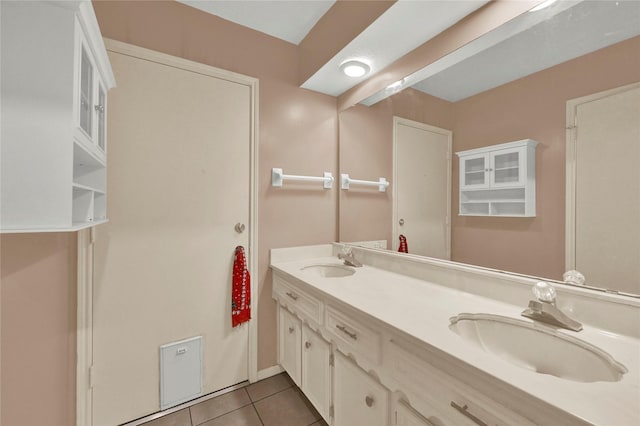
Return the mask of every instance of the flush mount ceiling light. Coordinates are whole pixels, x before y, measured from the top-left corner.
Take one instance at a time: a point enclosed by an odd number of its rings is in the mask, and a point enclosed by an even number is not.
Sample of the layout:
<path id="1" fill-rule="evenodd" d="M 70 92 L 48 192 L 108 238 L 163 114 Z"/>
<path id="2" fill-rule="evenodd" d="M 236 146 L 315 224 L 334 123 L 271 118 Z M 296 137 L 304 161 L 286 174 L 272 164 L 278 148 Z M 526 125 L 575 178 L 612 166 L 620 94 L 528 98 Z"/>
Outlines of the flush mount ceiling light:
<path id="1" fill-rule="evenodd" d="M 530 12 L 535 12 L 546 8 L 550 6 L 558 0 L 547 0 L 539 4 L 533 8 L 528 11 Z"/>
<path id="2" fill-rule="evenodd" d="M 370 70 L 370 66 L 362 61 L 356 60 L 349 60 L 344 62 L 340 66 L 340 70 L 345 74 L 350 77 L 361 77 L 367 74 Z"/>

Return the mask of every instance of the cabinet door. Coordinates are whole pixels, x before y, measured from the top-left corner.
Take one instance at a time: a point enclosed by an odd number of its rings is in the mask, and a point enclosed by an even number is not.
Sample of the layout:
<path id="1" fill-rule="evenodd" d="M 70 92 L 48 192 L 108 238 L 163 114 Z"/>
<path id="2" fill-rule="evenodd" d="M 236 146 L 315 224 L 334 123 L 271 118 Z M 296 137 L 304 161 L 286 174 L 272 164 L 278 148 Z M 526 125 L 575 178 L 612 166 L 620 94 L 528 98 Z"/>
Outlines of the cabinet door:
<path id="1" fill-rule="evenodd" d="M 383 386 L 336 350 L 335 357 L 334 378 L 333 382 L 334 388 L 334 426 L 345 426 L 362 425 L 373 426 L 389 424 L 389 393 Z"/>
<path id="2" fill-rule="evenodd" d="M 490 173 L 491 179 L 490 186 L 496 188 L 505 187 L 520 186 L 524 184 L 524 164 L 523 160 L 525 156 L 525 150 L 521 148 L 495 151 L 491 153 L 490 168 Z"/>
<path id="3" fill-rule="evenodd" d="M 328 421 L 329 414 L 331 383 L 331 372 L 329 360 L 331 353 L 331 346 L 318 334 L 313 331 L 307 326 L 303 324 L 302 331 L 302 389 L 305 395 L 318 411 L 324 419 Z"/>
<path id="4" fill-rule="evenodd" d="M 98 82 L 97 87 L 97 103 L 94 107 L 96 115 L 96 142 L 101 151 L 104 152 L 106 149 L 106 92 L 100 82 Z"/>
<path id="5" fill-rule="evenodd" d="M 94 67 L 88 51 L 83 42 L 81 43 L 80 62 L 80 88 L 79 92 L 80 96 L 79 103 L 79 126 L 90 139 L 92 135 L 94 94 Z"/>
<path id="6" fill-rule="evenodd" d="M 279 362 L 292 379 L 296 385 L 301 386 L 301 321 L 284 308 L 279 308 Z"/>
<path id="7" fill-rule="evenodd" d="M 489 156 L 485 154 L 479 154 L 481 155 L 470 156 L 461 158 L 460 171 L 460 184 L 462 188 L 484 188 L 489 186 L 488 173 L 489 175 Z"/>

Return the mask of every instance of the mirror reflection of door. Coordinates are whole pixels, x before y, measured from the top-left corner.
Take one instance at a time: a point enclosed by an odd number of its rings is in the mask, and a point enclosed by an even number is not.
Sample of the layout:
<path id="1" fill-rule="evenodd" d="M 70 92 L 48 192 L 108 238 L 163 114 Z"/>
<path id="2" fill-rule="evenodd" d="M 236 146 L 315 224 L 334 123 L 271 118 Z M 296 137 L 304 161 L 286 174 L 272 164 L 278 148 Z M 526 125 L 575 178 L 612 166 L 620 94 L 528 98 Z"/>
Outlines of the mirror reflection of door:
<path id="1" fill-rule="evenodd" d="M 575 161 L 574 181 L 568 175 L 569 185 L 568 192 L 574 191 L 573 200 L 569 199 L 568 212 L 567 269 L 576 269 L 586 276 L 586 284 L 602 287 L 614 287 L 620 291 L 636 294 L 640 293 L 640 231 L 638 225 L 640 218 L 640 114 L 640 83 L 574 100 L 569 102 L 569 113 L 574 115 L 573 136 L 566 157 Z"/>
<path id="2" fill-rule="evenodd" d="M 408 241 L 408 253 L 450 260 L 451 157 L 452 145 L 452 131 L 397 117 L 394 117 L 393 166 L 393 229 L 394 247 L 398 246 L 399 236 L 404 235 Z"/>

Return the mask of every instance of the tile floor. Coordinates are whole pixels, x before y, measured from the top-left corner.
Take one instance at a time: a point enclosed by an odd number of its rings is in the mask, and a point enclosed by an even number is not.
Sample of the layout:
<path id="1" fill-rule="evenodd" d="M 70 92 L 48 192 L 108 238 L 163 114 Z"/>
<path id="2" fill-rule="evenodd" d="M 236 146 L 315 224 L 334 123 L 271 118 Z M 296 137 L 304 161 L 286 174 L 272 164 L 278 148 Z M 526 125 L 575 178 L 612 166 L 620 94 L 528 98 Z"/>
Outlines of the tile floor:
<path id="1" fill-rule="evenodd" d="M 143 426 L 317 426 L 328 426 L 318 413 L 291 380 L 286 373 L 283 373 L 208 400 L 146 423 Z"/>

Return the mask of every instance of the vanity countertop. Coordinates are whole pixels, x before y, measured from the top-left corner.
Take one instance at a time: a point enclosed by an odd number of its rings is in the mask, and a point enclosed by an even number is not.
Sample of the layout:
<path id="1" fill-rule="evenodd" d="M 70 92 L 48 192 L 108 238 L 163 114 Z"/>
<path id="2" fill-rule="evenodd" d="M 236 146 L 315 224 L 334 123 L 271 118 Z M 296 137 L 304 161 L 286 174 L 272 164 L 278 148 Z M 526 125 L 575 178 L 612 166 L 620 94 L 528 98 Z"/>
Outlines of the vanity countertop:
<path id="1" fill-rule="evenodd" d="M 354 275 L 337 278 L 325 278 L 301 269 L 306 266 L 314 264 L 343 264 L 334 255 L 294 260 L 284 259 L 272 260 L 271 266 L 276 272 L 305 283 L 328 298 L 337 300 L 463 362 L 474 366 L 483 372 L 508 384 L 552 406 L 595 425 L 629 426 L 640 424 L 640 341 L 636 338 L 616 334 L 587 325 L 578 333 L 567 330 L 558 330 L 559 333 L 578 338 L 601 348 L 626 367 L 628 371 L 619 382 L 597 382 L 585 383 L 561 379 L 554 376 L 535 373 L 511 364 L 470 344 L 449 329 L 450 318 L 461 313 L 487 313 L 525 320 L 520 314 L 526 306 L 517 306 L 371 266 L 367 265 L 357 268 Z M 558 363 L 571 362 L 571 359 L 557 359 Z"/>

